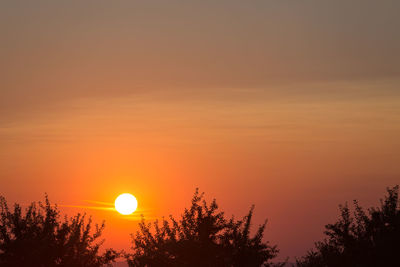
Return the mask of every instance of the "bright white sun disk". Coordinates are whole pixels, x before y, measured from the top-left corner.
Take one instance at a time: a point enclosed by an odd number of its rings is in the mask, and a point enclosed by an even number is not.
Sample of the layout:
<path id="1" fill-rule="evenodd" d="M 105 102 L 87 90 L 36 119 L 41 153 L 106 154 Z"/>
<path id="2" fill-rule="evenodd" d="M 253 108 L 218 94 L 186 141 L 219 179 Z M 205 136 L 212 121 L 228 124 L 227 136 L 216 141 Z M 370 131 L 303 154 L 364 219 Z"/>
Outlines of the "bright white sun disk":
<path id="1" fill-rule="evenodd" d="M 124 215 L 128 215 L 133 213 L 137 208 L 138 204 L 137 199 L 132 195 L 128 193 L 125 193 L 118 196 L 115 201 L 115 209 L 120 213 Z"/>

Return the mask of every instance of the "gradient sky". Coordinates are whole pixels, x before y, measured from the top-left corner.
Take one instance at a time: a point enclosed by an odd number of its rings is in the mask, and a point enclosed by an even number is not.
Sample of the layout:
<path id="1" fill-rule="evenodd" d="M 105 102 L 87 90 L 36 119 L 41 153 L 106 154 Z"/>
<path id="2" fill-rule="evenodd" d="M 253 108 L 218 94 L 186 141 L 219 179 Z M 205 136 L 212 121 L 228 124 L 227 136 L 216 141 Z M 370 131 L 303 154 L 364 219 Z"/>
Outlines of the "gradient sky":
<path id="1" fill-rule="evenodd" d="M 269 219 L 266 238 L 279 245 L 282 258 L 301 255 L 322 237 L 323 226 L 336 218 L 338 204 L 357 198 L 365 206 L 377 204 L 386 187 L 400 183 L 400 157 L 400 2 L 396 0 L 322 1 L 238 1 L 234 0 L 206 1 L 103 1 L 2 0 L 0 4 L 0 192 L 11 202 L 27 203 L 42 199 L 46 191 L 52 201 L 65 205 L 93 206 L 95 201 L 111 203 L 119 193 L 130 192 L 138 198 L 140 211 L 148 218 L 180 213 L 189 203 L 196 186 L 210 199 L 215 197 L 228 215 L 244 216 L 252 204 L 256 204 L 256 223 Z M 86 211 L 98 220 L 107 220 L 106 245 L 122 248 L 129 247 L 129 233 L 136 229 L 137 221 L 126 219 L 112 211 L 63 208 L 67 212 Z"/>

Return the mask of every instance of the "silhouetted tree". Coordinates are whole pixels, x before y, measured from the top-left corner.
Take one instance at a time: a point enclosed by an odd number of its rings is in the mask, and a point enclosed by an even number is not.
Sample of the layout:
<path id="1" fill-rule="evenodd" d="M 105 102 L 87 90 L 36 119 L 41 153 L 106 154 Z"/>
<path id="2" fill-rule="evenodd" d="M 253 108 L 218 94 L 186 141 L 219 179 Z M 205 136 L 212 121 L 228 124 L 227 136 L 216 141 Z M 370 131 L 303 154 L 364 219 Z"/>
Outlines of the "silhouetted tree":
<path id="1" fill-rule="evenodd" d="M 271 246 L 262 240 L 266 223 L 260 226 L 254 236 L 249 235 L 254 206 L 251 208 L 247 216 L 243 220 L 225 219 L 223 212 L 218 211 L 218 206 L 215 199 L 208 205 L 201 194 L 196 190 L 189 209 L 185 209 L 179 221 L 170 216 L 170 221 L 163 219 L 161 225 L 156 220 L 153 224 L 154 230 L 151 223 L 146 223 L 143 218 L 140 226 L 140 230 L 133 236 L 133 254 L 127 256 L 128 262 L 130 266 L 213 266 L 273 266 L 270 262 L 278 253 L 276 246 Z"/>
<path id="2" fill-rule="evenodd" d="M 391 189 L 387 189 L 388 194 L 383 201 L 382 199 L 380 208 L 370 208 L 366 213 L 355 200 L 354 203 L 354 216 L 352 216 L 348 206 L 340 206 L 341 216 L 336 223 L 326 225 L 325 235 L 328 237 L 324 241 L 316 243 L 316 250 L 308 252 L 306 256 L 297 261 L 298 267 L 373 267 L 379 267 L 383 266 L 388 267 L 400 266 L 400 211 L 398 193 L 399 187 L 397 186 Z"/>
<path id="3" fill-rule="evenodd" d="M 33 203 L 23 212 L 19 204 L 15 204 L 13 212 L 8 208 L 6 200 L 0 196 L 0 266 L 15 267 L 33 266 L 48 267 L 56 266 L 73 267 L 99 267 L 112 262 L 120 255 L 112 249 L 107 249 L 104 254 L 99 255 L 99 249 L 103 242 L 98 240 L 104 228 L 104 222 L 101 226 L 95 225 L 95 229 L 92 234 L 92 224 L 91 219 L 85 221 L 85 215 L 78 214 L 74 217 L 70 218 L 65 217 L 63 221 L 59 220 L 60 215 L 56 206 L 52 207 L 46 195 L 45 203 Z"/>

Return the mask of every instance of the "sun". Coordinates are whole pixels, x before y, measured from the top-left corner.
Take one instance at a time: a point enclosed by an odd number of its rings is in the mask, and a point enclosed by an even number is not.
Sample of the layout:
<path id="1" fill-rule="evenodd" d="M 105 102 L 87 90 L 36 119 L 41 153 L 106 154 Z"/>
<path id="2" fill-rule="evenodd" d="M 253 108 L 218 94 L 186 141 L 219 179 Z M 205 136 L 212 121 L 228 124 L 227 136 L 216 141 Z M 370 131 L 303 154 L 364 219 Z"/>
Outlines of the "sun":
<path id="1" fill-rule="evenodd" d="M 115 208 L 120 214 L 127 215 L 132 214 L 137 208 L 138 204 L 137 200 L 133 195 L 128 193 L 125 193 L 118 196 L 115 201 Z"/>

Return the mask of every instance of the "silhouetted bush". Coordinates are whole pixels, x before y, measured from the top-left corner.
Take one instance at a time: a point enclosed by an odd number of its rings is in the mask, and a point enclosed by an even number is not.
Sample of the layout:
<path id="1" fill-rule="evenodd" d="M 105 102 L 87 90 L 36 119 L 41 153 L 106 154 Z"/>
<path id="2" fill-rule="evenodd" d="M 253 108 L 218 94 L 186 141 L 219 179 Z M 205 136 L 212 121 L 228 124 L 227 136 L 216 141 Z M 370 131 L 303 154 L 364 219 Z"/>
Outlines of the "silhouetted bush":
<path id="1" fill-rule="evenodd" d="M 170 221 L 163 219 L 161 226 L 156 220 L 153 224 L 154 230 L 149 223 L 145 223 L 144 218 L 140 224 L 140 230 L 133 238 L 133 254 L 126 257 L 130 266 L 213 266 L 273 266 L 269 261 L 277 255 L 278 251 L 276 247 L 262 241 L 264 231 L 266 223 L 260 226 L 253 237 L 249 235 L 254 206 L 251 208 L 248 214 L 243 220 L 225 219 L 223 212 L 219 212 L 217 204 L 214 199 L 209 206 L 196 189 L 190 208 L 185 210 L 179 221 L 170 216 Z"/>
<path id="2" fill-rule="evenodd" d="M 24 213 L 19 205 L 15 204 L 13 211 L 10 211 L 4 198 L 0 196 L 0 266 L 15 267 L 35 266 L 46 267 L 58 266 L 73 267 L 98 267 L 113 262 L 116 257 L 118 257 L 118 253 L 111 249 L 106 250 L 105 254 L 99 255 L 99 251 L 102 241 L 97 242 L 104 228 L 104 223 L 99 227 L 97 224 L 93 234 L 91 219 L 86 222 L 85 215 L 79 214 L 71 218 L 66 218 L 61 222 L 59 218 L 60 216 L 57 207 L 52 207 L 46 195 L 45 203 L 32 203 Z"/>
<path id="3" fill-rule="evenodd" d="M 382 202 L 380 208 L 370 208 L 366 213 L 355 200 L 354 203 L 355 209 L 353 217 L 347 205 L 340 206 L 341 216 L 336 223 L 326 225 L 325 235 L 328 237 L 324 241 L 316 243 L 316 250 L 308 252 L 306 256 L 297 261 L 298 267 L 373 267 L 391 267 L 400 266 L 400 213 L 398 193 L 399 187 L 397 186 L 391 189 L 387 189 L 388 194 Z"/>

